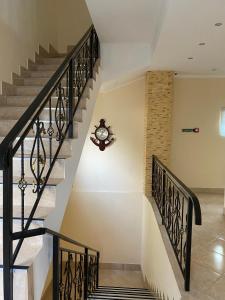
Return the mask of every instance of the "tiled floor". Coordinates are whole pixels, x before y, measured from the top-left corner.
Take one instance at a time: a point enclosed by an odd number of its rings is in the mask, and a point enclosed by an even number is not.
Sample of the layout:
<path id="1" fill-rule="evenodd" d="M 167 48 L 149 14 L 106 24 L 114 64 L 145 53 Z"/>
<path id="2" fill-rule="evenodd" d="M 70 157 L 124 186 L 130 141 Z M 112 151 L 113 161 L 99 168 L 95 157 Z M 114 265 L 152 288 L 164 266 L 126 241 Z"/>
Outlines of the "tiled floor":
<path id="1" fill-rule="evenodd" d="M 210 194 L 197 194 L 201 204 L 203 219 L 203 226 L 194 226 L 193 236 L 192 265 L 191 272 L 192 276 L 191 281 L 191 286 L 192 294 L 196 295 L 196 300 L 206 299 L 211 300 L 225 300 L 225 217 L 223 214 L 223 195 L 217 194 L 214 195 Z"/>

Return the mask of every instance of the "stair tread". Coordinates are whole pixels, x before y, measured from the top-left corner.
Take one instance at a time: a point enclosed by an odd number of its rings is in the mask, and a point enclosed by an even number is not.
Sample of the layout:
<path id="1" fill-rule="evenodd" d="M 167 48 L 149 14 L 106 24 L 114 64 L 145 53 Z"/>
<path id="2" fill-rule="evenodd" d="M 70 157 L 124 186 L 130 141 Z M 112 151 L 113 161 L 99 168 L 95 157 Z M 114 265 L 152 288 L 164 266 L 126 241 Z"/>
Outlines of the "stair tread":
<path id="1" fill-rule="evenodd" d="M 48 183 L 47 181 L 47 186 L 55 186 L 61 183 L 64 179 L 65 178 L 49 178 Z M 28 185 L 33 185 L 33 183 L 34 177 L 27 177 L 25 178 Z M 13 184 L 16 184 L 17 185 L 20 179 L 21 178 L 17 176 L 13 176 Z M 0 176 L 0 184 L 3 184 L 3 178 L 4 177 Z"/>
<path id="2" fill-rule="evenodd" d="M 135 297 L 127 297 L 123 298 L 125 297 L 122 298 L 121 295 L 119 299 L 119 297 L 107 296 L 108 295 L 104 296 L 99 296 L 91 295 L 93 296 L 89 296 L 88 299 L 93 299 L 93 300 L 97 299 L 95 300 L 100 299 L 111 300 L 115 299 L 124 300 L 122 299 L 126 300 L 132 300 L 137 299 L 141 300 L 140 299 L 144 300 L 151 299 L 160 299 L 157 297 L 153 297 L 155 296 L 151 297 L 152 296 L 143 298 L 138 297 L 134 298 Z"/>
<path id="3" fill-rule="evenodd" d="M 151 292 L 147 290 L 127 290 L 129 289 L 125 290 L 124 288 L 124 290 L 106 289 L 99 289 L 95 291 L 97 292 L 95 293 L 115 293 L 128 294 L 133 293 L 131 294 L 136 294 L 140 293 L 145 294 L 151 294 Z"/>
<path id="4" fill-rule="evenodd" d="M 132 297 L 130 296 L 137 298 L 137 297 L 141 297 L 143 298 L 151 296 L 151 297 L 154 296 L 150 293 L 146 293 L 138 292 L 137 293 L 131 292 L 130 293 L 126 292 L 117 292 L 119 293 L 111 292 L 101 292 L 97 291 L 99 292 L 94 292 L 93 295 L 105 296 L 108 295 L 117 297 L 121 296 L 126 297 L 126 296 L 128 297 Z"/>
<path id="5" fill-rule="evenodd" d="M 120 287 L 100 286 L 98 289 L 89 296 L 89 299 L 118 299 L 123 300 L 140 299 L 157 299 L 157 296 L 149 290 L 144 288 L 138 288 Z"/>
<path id="6" fill-rule="evenodd" d="M 18 118 L 10 117 L 12 118 L 6 119 L 0 119 L 0 122 L 11 121 L 16 121 L 20 119 Z M 48 123 L 51 121 L 47 120 L 41 120 L 40 118 L 40 122 Z M 54 123 L 55 122 L 53 118 L 52 123 Z"/>
<path id="7" fill-rule="evenodd" d="M 87 298 L 89 299 L 109 299 L 126 300 L 139 300 L 154 299 L 158 299 L 157 296 L 147 295 L 148 296 L 143 296 L 139 294 L 135 295 L 129 295 L 117 294 L 119 295 L 111 294 L 103 294 L 101 295 L 99 294 L 94 293 Z"/>
<path id="8" fill-rule="evenodd" d="M 101 296 L 91 295 L 93 296 L 89 296 L 88 299 L 103 299 L 110 300 L 117 299 L 122 300 L 122 299 L 126 300 L 143 299 L 143 300 L 148 299 L 159 299 L 159 298 L 154 296 L 144 297 L 140 298 L 140 296 L 136 297 L 127 297 L 129 296 L 123 297 L 119 296 L 119 297 L 110 296 L 110 295 Z"/>
<path id="9" fill-rule="evenodd" d="M 14 105 L 16 106 L 10 106 L 10 107 L 6 105 L 2 106 L 0 108 L 0 114 L 2 110 L 4 110 L 8 111 L 9 109 L 11 110 L 15 109 L 19 109 L 24 112 L 25 112 L 27 107 L 21 106 L 17 105 L 19 106 Z M 43 110 L 44 112 L 45 110 L 49 111 L 49 107 L 44 107 Z M 56 107 L 51 107 L 51 110 L 56 110 Z"/>
<path id="10" fill-rule="evenodd" d="M 57 68 L 60 64 L 54 63 L 56 64 L 48 64 L 36 62 L 37 63 L 35 63 L 32 65 L 36 67 L 37 65 L 37 67 L 42 66 L 40 67 L 44 66 L 53 67 Z"/>
<path id="11" fill-rule="evenodd" d="M 54 73 L 54 71 L 50 70 L 51 71 L 47 70 L 43 70 L 41 71 L 35 70 L 37 71 L 33 70 L 26 70 L 28 71 L 23 71 L 22 77 L 23 76 L 25 76 L 26 79 L 27 78 L 36 78 L 40 76 L 40 74 L 42 78 L 50 78 Z M 26 76 L 24 75 L 28 75 Z"/>
<path id="12" fill-rule="evenodd" d="M 134 290 L 138 290 L 143 291 L 143 290 L 150 291 L 146 288 L 140 288 L 132 287 L 116 286 L 100 286 L 98 287 L 99 291 L 101 289 L 117 289 L 128 290 L 132 290 L 130 291 Z"/>
<path id="13" fill-rule="evenodd" d="M 41 88 L 45 85 L 32 85 L 34 86 L 30 85 L 21 85 L 23 86 L 19 85 L 14 85 L 15 88 Z"/>
<path id="14" fill-rule="evenodd" d="M 42 136 L 42 140 L 45 142 L 49 142 L 49 137 Z M 34 137 L 26 137 L 25 140 L 25 142 L 30 140 L 34 140 Z M 64 143 L 66 142 L 67 143 L 71 143 L 72 139 L 65 138 Z M 0 143 L 4 140 L 5 136 L 0 136 Z M 54 138 L 52 141 L 53 142 L 58 143 Z M 18 137 L 17 136 L 16 141 L 18 141 L 20 137 Z"/>

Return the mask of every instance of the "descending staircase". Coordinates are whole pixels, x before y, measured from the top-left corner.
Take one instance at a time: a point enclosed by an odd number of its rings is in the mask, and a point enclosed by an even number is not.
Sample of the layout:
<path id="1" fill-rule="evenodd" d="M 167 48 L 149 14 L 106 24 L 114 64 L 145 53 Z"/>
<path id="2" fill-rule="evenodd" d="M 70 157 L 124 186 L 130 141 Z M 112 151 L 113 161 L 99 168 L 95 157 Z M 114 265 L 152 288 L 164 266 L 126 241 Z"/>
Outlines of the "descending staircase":
<path id="1" fill-rule="evenodd" d="M 88 299 L 98 300 L 99 299 L 111 300 L 115 299 L 120 300 L 139 300 L 144 299 L 142 300 L 152 299 L 156 299 L 154 300 L 160 299 L 155 292 L 151 292 L 147 289 L 141 288 L 118 287 L 104 286 L 99 286 L 99 288 L 91 295 L 90 295 Z"/>

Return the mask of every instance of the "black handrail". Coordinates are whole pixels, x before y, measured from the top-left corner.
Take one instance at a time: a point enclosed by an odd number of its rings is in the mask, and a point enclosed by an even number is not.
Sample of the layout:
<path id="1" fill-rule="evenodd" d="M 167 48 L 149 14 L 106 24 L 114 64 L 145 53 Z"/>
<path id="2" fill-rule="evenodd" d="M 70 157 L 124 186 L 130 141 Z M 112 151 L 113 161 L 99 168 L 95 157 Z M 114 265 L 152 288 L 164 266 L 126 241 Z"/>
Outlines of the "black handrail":
<path id="1" fill-rule="evenodd" d="M 63 295 L 66 295 L 66 299 L 71 299 L 72 295 L 74 300 L 82 299 L 86 300 L 99 286 L 99 268 L 100 252 L 79 242 L 57 232 L 47 228 L 38 228 L 25 231 L 17 232 L 13 234 L 13 240 L 18 240 L 47 234 L 53 237 L 53 257 L 52 286 L 53 284 L 52 293 L 52 299 L 55 300 L 64 299 Z M 82 248 L 84 252 L 78 251 L 77 250 L 60 246 L 60 241 L 63 241 L 77 247 Z M 20 265 L 17 269 L 24 269 Z M 94 252 L 96 254 L 91 254 L 90 252 Z"/>
<path id="2" fill-rule="evenodd" d="M 52 236 L 57 237 L 62 240 L 66 242 L 70 243 L 79 247 L 86 248 L 89 250 L 96 252 L 100 252 L 99 251 L 86 245 L 79 242 L 62 234 L 59 233 L 48 228 L 45 228 L 41 227 L 43 228 L 31 229 L 27 231 L 16 232 L 12 234 L 13 240 L 17 240 L 23 238 L 25 239 L 26 238 L 38 236 L 47 234 Z"/>
<path id="3" fill-rule="evenodd" d="M 84 91 L 88 84 L 89 80 L 93 78 L 93 70 L 100 56 L 100 46 L 97 34 L 92 25 L 79 42 L 66 57 L 62 63 L 37 96 L 9 132 L 0 145 L 0 168 L 3 172 L 3 263 L 4 295 L 5 299 L 13 300 L 13 274 L 14 264 L 22 245 L 24 239 L 29 231 L 30 224 L 35 218 L 35 213 L 51 176 L 53 168 L 58 158 L 59 153 L 66 138 L 70 139 L 74 137 L 74 118 L 80 106 L 81 101 L 85 100 Z M 13 233 L 13 187 L 16 183 L 21 195 L 19 201 L 21 204 L 21 234 L 15 249 L 13 249 L 13 239 L 19 236 L 19 233 Z M 26 192 L 28 187 L 33 185 L 33 198 L 34 202 L 31 207 L 31 211 L 25 211 Z M 17 164 L 17 173 L 14 175 L 14 158 L 16 155 L 20 157 L 20 165 Z M 33 138 L 29 140 L 29 148 L 25 142 L 25 139 L 30 136 Z M 55 234 L 54 239 L 60 239 Z M 45 233 L 51 233 L 47 229 Z M 29 234 L 34 234 L 35 230 Z M 36 231 L 39 235 L 41 231 Z"/>
<path id="4" fill-rule="evenodd" d="M 152 197 L 154 198 L 160 213 L 162 219 L 162 223 L 165 227 L 180 268 L 184 278 L 184 286 L 186 291 L 190 291 L 190 280 L 191 258 L 192 232 L 192 227 L 193 209 L 195 216 L 195 225 L 202 225 L 202 220 L 201 209 L 199 201 L 195 194 L 179 179 L 153 154 L 152 163 Z"/>
<path id="5" fill-rule="evenodd" d="M 175 183 L 178 188 L 192 201 L 194 209 L 195 221 L 195 225 L 202 225 L 202 218 L 201 209 L 199 201 L 197 197 L 190 188 L 185 185 L 178 177 L 161 162 L 157 157 L 158 156 L 153 155 L 153 159 L 161 166 L 166 173 Z"/>

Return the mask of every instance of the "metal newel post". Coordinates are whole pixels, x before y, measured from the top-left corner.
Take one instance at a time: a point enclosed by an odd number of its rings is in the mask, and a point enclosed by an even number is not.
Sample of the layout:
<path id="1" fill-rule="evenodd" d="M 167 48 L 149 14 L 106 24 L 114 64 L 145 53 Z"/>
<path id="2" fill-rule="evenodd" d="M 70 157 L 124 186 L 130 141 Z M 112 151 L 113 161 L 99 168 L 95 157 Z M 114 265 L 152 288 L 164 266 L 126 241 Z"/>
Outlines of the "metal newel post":
<path id="1" fill-rule="evenodd" d="M 163 170 L 163 182 L 162 197 L 162 223 L 164 226 L 165 221 L 164 223 L 165 215 L 165 209 L 166 193 L 166 172 L 167 171 Z"/>
<path id="2" fill-rule="evenodd" d="M 155 166 L 154 155 L 152 158 L 152 171 L 151 169 L 152 173 L 151 176 L 152 174 L 152 179 L 151 192 L 153 198 L 154 196 L 154 176 Z"/>
<path id="3" fill-rule="evenodd" d="M 94 41 L 93 37 L 94 29 L 91 30 L 90 41 L 90 78 L 93 78 L 93 48 L 94 50 L 93 45 L 93 39 Z"/>
<path id="4" fill-rule="evenodd" d="M 88 248 L 85 248 L 84 266 L 84 300 L 86 300 L 88 297 Z"/>
<path id="5" fill-rule="evenodd" d="M 97 44 L 97 48 L 98 50 L 97 57 L 98 58 L 100 58 L 101 50 L 99 39 L 97 35 L 96 30 L 95 32 L 98 46 Z"/>
<path id="6" fill-rule="evenodd" d="M 4 299 L 13 300 L 13 242 L 12 238 L 13 228 L 13 161 L 12 148 L 10 148 L 8 152 L 8 164 L 7 168 L 3 170 L 3 273 L 4 295 Z"/>
<path id="7" fill-rule="evenodd" d="M 73 122 L 74 104 L 74 90 L 73 86 L 74 80 L 74 68 L 73 59 L 71 59 L 69 67 L 69 83 L 68 81 L 69 87 L 68 99 L 69 103 L 69 121 L 70 127 L 69 125 L 69 130 L 68 135 L 69 133 L 69 138 L 73 138 L 74 137 L 73 128 Z"/>
<path id="8" fill-rule="evenodd" d="M 54 300 L 58 300 L 59 298 L 59 263 L 59 238 L 56 236 L 54 236 L 53 239 L 53 288 L 52 295 Z"/>
<path id="9" fill-rule="evenodd" d="M 101 253 L 97 252 L 97 267 L 96 282 L 96 288 L 100 287 L 99 286 L 99 274 L 100 260 L 100 254 Z"/>
<path id="10" fill-rule="evenodd" d="M 185 291 L 189 291 L 190 289 L 190 277 L 191 259 L 191 255 L 192 237 L 192 226 L 193 208 L 193 204 L 190 198 L 188 203 L 187 222 L 187 231 L 186 248 L 186 252 L 185 271 Z"/>

